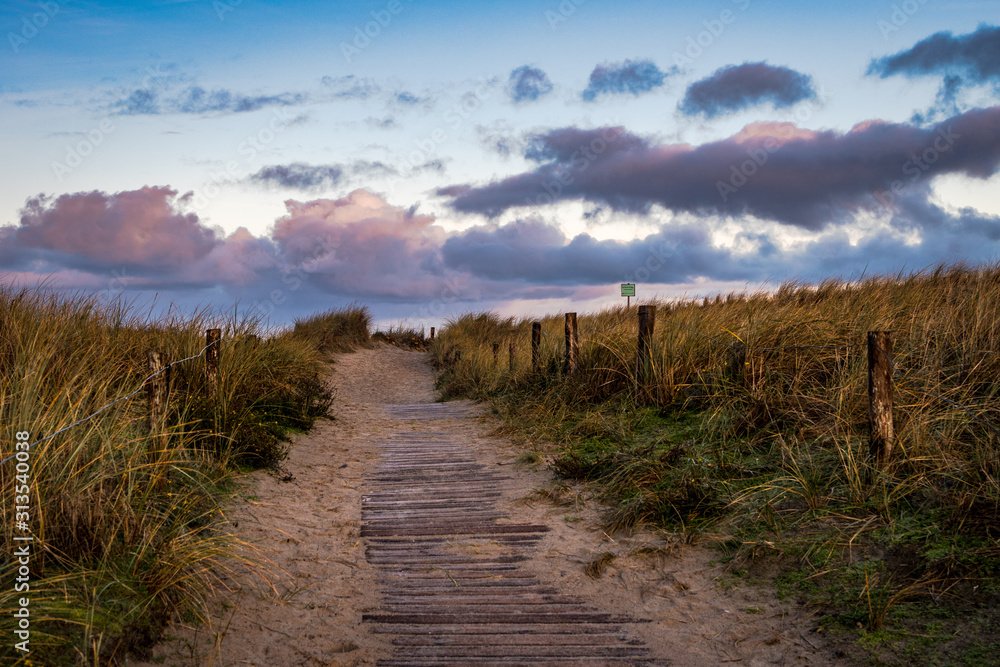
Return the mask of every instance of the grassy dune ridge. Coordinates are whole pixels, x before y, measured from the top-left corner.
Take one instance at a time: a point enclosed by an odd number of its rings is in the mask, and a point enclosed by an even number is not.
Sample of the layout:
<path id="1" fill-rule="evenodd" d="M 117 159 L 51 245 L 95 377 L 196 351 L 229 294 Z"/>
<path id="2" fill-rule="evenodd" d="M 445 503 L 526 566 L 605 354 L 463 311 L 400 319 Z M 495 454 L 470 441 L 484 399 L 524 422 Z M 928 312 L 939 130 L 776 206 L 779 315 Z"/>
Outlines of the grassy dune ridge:
<path id="1" fill-rule="evenodd" d="M 974 651 L 999 637 L 992 601 L 1000 592 L 1000 441 L 1000 265 L 977 267 L 956 265 L 903 275 L 869 277 L 855 282 L 787 283 L 774 293 L 731 294 L 697 302 L 658 302 L 648 382 L 636 392 L 637 309 L 621 306 L 578 317 L 580 347 L 579 370 L 569 377 L 563 375 L 564 321 L 561 314 L 542 318 L 541 372 L 533 372 L 530 361 L 531 321 L 475 312 L 450 321 L 430 349 L 442 371 L 438 385 L 445 395 L 489 399 L 513 433 L 534 444 L 558 474 L 596 481 L 617 506 L 606 519 L 613 529 L 648 521 L 693 539 L 713 538 L 736 573 L 757 576 L 781 564 L 773 581 L 780 592 L 818 605 L 825 627 L 862 634 L 877 662 L 893 651 L 925 651 L 911 639 L 918 632 L 942 652 Z M 892 330 L 895 350 L 895 445 L 893 458 L 883 471 L 868 464 L 866 331 Z M 976 616 L 979 644 L 947 635 L 968 613 Z M 508 366 L 508 342 L 517 345 L 514 369 Z M 542 440 L 556 444 L 553 450 L 540 450 Z M 938 609 L 913 618 L 913 609 Z M 493 343 L 501 344 L 495 361 Z"/>
<path id="2" fill-rule="evenodd" d="M 332 397 L 321 381 L 330 352 L 367 343 L 370 315 L 365 308 L 353 306 L 301 321 L 291 330 L 269 333 L 260 318 L 208 312 L 154 318 L 136 312 L 124 303 L 109 303 L 86 297 L 59 297 L 39 290 L 0 288 L 0 422 L 4 427 L 2 459 L 13 453 L 16 432 L 28 431 L 33 443 L 139 388 L 147 373 L 146 350 L 159 350 L 174 361 L 200 353 L 208 327 L 223 329 L 217 399 L 206 399 L 203 357 L 172 367 L 167 452 L 148 453 L 160 441 L 147 435 L 145 391 L 30 449 L 30 521 L 32 534 L 29 593 L 12 590 L 18 564 L 9 557 L 21 543 L 14 543 L 15 484 L 15 460 L 0 466 L 3 560 L 0 570 L 0 632 L 5 665 L 26 658 L 13 649 L 16 620 L 11 616 L 21 597 L 30 598 L 32 664 L 108 664 L 149 643 L 173 612 L 198 618 L 203 600 L 227 568 L 241 561 L 255 567 L 253 549 L 230 536 L 223 505 L 237 490 L 235 475 L 248 469 L 280 466 L 288 433 L 308 428 L 328 408 Z M 161 454 L 169 460 L 166 488 L 153 484 L 154 459 Z"/>

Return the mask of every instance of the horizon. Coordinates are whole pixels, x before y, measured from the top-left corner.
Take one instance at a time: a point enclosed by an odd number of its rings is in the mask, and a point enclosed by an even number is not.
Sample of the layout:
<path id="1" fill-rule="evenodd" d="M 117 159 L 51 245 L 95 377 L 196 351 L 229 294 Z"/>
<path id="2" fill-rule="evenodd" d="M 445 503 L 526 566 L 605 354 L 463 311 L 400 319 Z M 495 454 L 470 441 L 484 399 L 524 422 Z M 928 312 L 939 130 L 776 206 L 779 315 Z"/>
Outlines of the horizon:
<path id="1" fill-rule="evenodd" d="M 988 20 L 1000 3 L 851 2 L 817 7 L 783 1 L 725 0 L 711 6 L 633 2 L 611 6 L 580 0 L 479 4 L 391 0 L 363 3 L 254 4 L 229 0 L 12 1 L 0 9 L 5 45 L 0 51 L 0 98 L 7 120 L 0 132 L 9 151 L 0 188 L 0 268 L 4 283 L 171 304 L 190 312 L 200 305 L 225 310 L 243 304 L 279 325 L 356 301 L 369 307 L 375 323 L 435 327 L 467 311 L 518 317 L 616 306 L 621 282 L 637 283 L 637 299 L 701 298 L 744 291 L 772 291 L 787 281 L 851 280 L 964 262 L 979 266 L 1000 258 L 1000 27 Z"/>

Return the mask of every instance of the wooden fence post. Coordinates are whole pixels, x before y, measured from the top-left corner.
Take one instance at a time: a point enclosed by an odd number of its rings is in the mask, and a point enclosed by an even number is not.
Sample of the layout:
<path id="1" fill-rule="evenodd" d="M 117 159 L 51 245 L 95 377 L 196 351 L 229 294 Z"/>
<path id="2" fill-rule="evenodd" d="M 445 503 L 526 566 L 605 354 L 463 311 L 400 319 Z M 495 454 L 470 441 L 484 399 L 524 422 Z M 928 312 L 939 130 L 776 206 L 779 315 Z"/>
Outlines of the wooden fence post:
<path id="1" fill-rule="evenodd" d="M 218 382 L 218 370 L 220 351 L 221 329 L 206 329 L 205 371 L 206 375 L 206 395 L 209 400 L 213 401 L 217 398 Z"/>
<path id="2" fill-rule="evenodd" d="M 150 374 L 160 373 L 148 381 L 147 386 L 148 412 L 148 423 L 150 438 L 147 449 L 153 464 L 153 471 L 154 485 L 157 490 L 162 490 L 166 485 L 166 475 L 164 470 L 166 462 L 168 441 L 164 423 L 168 405 L 168 378 L 169 370 L 162 372 L 166 364 L 165 354 L 150 350 L 147 354 L 148 370 Z"/>
<path id="3" fill-rule="evenodd" d="M 638 338 L 636 366 L 637 397 L 642 397 L 646 391 L 646 383 L 649 378 L 651 341 L 655 325 L 655 315 L 656 309 L 655 305 L 639 305 L 638 310 Z"/>
<path id="4" fill-rule="evenodd" d="M 498 360 L 499 347 L 500 347 L 499 343 L 493 343 L 492 346 L 493 356 L 493 360 L 495 366 Z"/>
<path id="5" fill-rule="evenodd" d="M 508 369 L 511 374 L 513 374 L 515 370 L 515 359 L 516 349 L 515 342 L 511 339 L 508 344 L 509 360 Z"/>
<path id="6" fill-rule="evenodd" d="M 577 368 L 578 356 L 578 334 L 576 317 L 576 313 L 565 313 L 565 347 L 564 374 L 571 374 L 575 372 Z"/>
<path id="7" fill-rule="evenodd" d="M 435 338 L 435 327 L 431 327 L 430 330 L 430 339 L 432 342 Z"/>
<path id="8" fill-rule="evenodd" d="M 532 371 L 536 373 L 540 371 L 541 367 L 541 363 L 539 355 L 539 350 L 541 338 L 541 323 L 536 321 L 532 323 L 531 350 L 531 357 Z"/>
<path id="9" fill-rule="evenodd" d="M 884 466 L 890 457 L 894 436 L 892 364 L 893 342 L 891 331 L 870 331 L 867 335 L 868 379 L 868 408 L 870 431 L 870 458 L 879 467 Z"/>
<path id="10" fill-rule="evenodd" d="M 731 345 L 729 349 L 727 362 L 731 364 L 727 374 L 731 382 L 738 387 L 742 387 L 746 386 L 747 372 L 747 348 L 741 341 Z"/>

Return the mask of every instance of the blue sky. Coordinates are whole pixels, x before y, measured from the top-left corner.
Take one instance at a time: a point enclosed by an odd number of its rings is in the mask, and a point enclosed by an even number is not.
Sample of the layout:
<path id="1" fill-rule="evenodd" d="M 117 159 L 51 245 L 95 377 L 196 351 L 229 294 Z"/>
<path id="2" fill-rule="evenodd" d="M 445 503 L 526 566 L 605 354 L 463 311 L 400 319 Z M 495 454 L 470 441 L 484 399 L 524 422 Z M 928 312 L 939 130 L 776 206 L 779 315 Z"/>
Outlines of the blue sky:
<path id="1" fill-rule="evenodd" d="M 930 266 L 941 261 L 995 262 L 1000 231 L 1000 28 L 1000 2 L 874 2 L 806 3 L 727 0 L 710 3 L 564 1 L 476 3 L 401 1 L 267 3 L 248 0 L 165 0 L 158 2 L 7 1 L 0 8 L 0 140 L 7 158 L 0 169 L 0 268 L 6 282 L 50 286 L 163 303 L 232 305 L 264 313 L 275 323 L 355 300 L 370 305 L 378 320 L 433 326 L 462 311 L 490 308 L 513 315 L 591 309 L 618 302 L 618 283 L 634 280 L 640 296 L 697 296 L 721 290 L 766 288 L 786 279 L 816 280 Z"/>

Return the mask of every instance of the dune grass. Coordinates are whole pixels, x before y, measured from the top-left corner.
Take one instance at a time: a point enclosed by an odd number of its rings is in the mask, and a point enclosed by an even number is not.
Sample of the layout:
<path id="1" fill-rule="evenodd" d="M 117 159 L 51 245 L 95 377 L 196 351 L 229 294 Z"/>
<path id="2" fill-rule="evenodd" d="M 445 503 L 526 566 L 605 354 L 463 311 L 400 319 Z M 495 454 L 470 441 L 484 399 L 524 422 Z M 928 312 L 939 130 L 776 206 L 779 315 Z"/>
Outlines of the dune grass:
<path id="1" fill-rule="evenodd" d="M 530 321 L 482 313 L 465 315 L 450 322 L 430 349 L 442 371 L 438 385 L 445 395 L 488 399 L 513 433 L 531 442 L 553 442 L 546 460 L 562 476 L 598 482 L 616 507 L 607 517 L 608 528 L 625 529 L 643 522 L 716 543 L 733 572 L 768 578 L 782 593 L 817 605 L 823 627 L 861 637 L 866 659 L 893 661 L 893 656 L 974 653 L 1000 638 L 992 601 L 1000 592 L 1000 402 L 1000 265 L 977 267 L 956 265 L 920 272 L 817 284 L 786 283 L 774 293 L 731 294 L 695 302 L 658 302 L 650 366 L 643 378 L 636 377 L 637 308 L 616 307 L 579 317 L 579 370 L 570 376 L 563 375 L 564 323 L 561 315 L 542 318 L 541 369 L 531 368 Z M 895 343 L 895 441 L 892 459 L 879 470 L 868 459 L 866 331 L 892 330 Z M 513 370 L 506 354 L 510 340 L 516 345 Z M 492 343 L 500 343 L 501 355 L 494 361 Z"/>
<path id="2" fill-rule="evenodd" d="M 146 351 L 156 349 L 175 361 L 201 352 L 207 328 L 222 328 L 217 396 L 206 397 L 203 357 L 173 367 L 166 443 L 148 433 L 145 391 L 117 404 L 92 419 L 30 448 L 29 498 L 31 535 L 30 590 L 26 593 L 12 590 L 19 563 L 7 557 L 0 568 L 0 634 L 6 638 L 0 651 L 5 665 L 30 659 L 31 664 L 111 664 L 150 645 L 173 613 L 198 619 L 205 599 L 228 570 L 242 563 L 258 567 L 252 546 L 240 543 L 228 531 L 224 503 L 235 492 L 234 475 L 249 468 L 276 467 L 285 455 L 288 432 L 304 430 L 325 413 L 332 398 L 322 381 L 327 353 L 367 341 L 367 310 L 355 307 L 325 314 L 320 322 L 307 322 L 308 336 L 299 329 L 267 335 L 262 320 L 206 311 L 155 318 L 135 312 L 127 303 L 103 303 L 94 298 L 58 296 L 41 290 L 0 288 L 0 422 L 4 427 L 3 459 L 14 452 L 15 433 L 26 432 L 33 443 L 138 389 L 147 374 Z M 10 555 L 23 543 L 13 541 L 15 501 L 16 472 L 14 460 L 0 466 L 4 553 Z M 14 651 L 15 611 L 22 596 L 30 599 L 30 655 Z M 158 461 L 167 461 L 166 486 L 155 484 Z M 341 324 L 324 336 L 323 324 Z"/>
<path id="3" fill-rule="evenodd" d="M 426 350 L 430 341 L 422 327 L 418 330 L 414 328 L 400 324 L 387 327 L 386 329 L 377 329 L 372 335 L 372 340 L 386 343 L 403 349 L 412 350 Z"/>
<path id="4" fill-rule="evenodd" d="M 293 339 L 309 342 L 315 348 L 328 355 L 340 352 L 345 352 L 369 345 L 372 317 L 366 306 L 353 303 L 345 307 L 331 310 L 295 320 L 293 327 L 289 335 Z"/>

